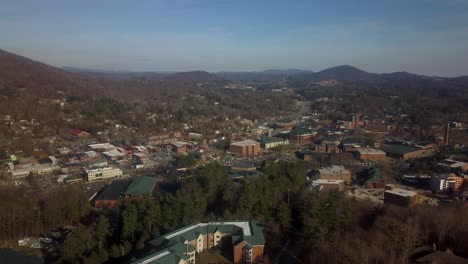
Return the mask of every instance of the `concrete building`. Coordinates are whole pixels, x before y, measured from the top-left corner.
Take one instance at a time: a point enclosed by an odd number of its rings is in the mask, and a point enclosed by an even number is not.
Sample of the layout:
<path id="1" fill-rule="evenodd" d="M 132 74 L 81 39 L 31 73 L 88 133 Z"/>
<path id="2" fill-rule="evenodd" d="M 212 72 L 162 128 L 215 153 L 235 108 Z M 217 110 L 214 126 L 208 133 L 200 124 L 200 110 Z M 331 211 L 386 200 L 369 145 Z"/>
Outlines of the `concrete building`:
<path id="1" fill-rule="evenodd" d="M 345 184 L 344 180 L 324 179 L 316 179 L 318 180 L 313 180 L 309 186 L 309 190 L 317 190 L 321 192 L 333 191 L 334 190 L 339 191 L 343 191 L 344 189 L 344 184 Z"/>
<path id="2" fill-rule="evenodd" d="M 90 170 L 85 170 L 86 177 L 88 181 L 102 180 L 120 177 L 123 175 L 123 171 L 117 168 L 108 167 L 106 168 L 101 168 Z"/>
<path id="3" fill-rule="evenodd" d="M 245 140 L 239 142 L 231 143 L 229 146 L 229 151 L 239 156 L 256 156 L 259 154 L 260 150 L 260 143 L 256 141 L 252 140 Z"/>
<path id="4" fill-rule="evenodd" d="M 357 154 L 357 158 L 360 160 L 365 161 L 369 160 L 374 161 L 381 161 L 385 159 L 386 157 L 386 153 L 383 151 L 379 149 L 369 148 L 355 148 L 355 153 Z"/>
<path id="5" fill-rule="evenodd" d="M 396 158 L 405 159 L 413 159 L 431 156 L 435 153 L 434 152 L 433 148 L 423 148 L 414 146 L 404 145 L 399 145 L 397 144 L 393 145 L 386 145 L 380 148 L 387 154 L 387 156 Z"/>
<path id="6" fill-rule="evenodd" d="M 188 133 L 188 140 L 199 140 L 203 139 L 203 134 L 195 133 Z"/>
<path id="7" fill-rule="evenodd" d="M 269 149 L 282 146 L 284 145 L 288 145 L 289 144 L 289 140 L 287 139 L 271 137 L 263 137 L 261 140 L 261 147 L 265 149 Z"/>
<path id="8" fill-rule="evenodd" d="M 386 190 L 384 192 L 384 204 L 388 204 L 401 206 L 408 207 L 412 207 L 420 203 L 419 196 L 416 192 L 408 190 L 386 186 Z"/>
<path id="9" fill-rule="evenodd" d="M 132 264 L 144 264 L 148 263 L 163 264 L 196 264 L 196 254 L 208 249 L 219 248 L 232 245 L 233 257 L 232 262 L 235 264 L 246 264 L 263 263 L 264 247 L 265 241 L 262 228 L 257 221 L 239 221 L 199 223 L 187 226 L 149 241 L 150 254 L 131 261 Z"/>
<path id="10" fill-rule="evenodd" d="M 450 190 L 457 191 L 461 190 L 462 187 L 464 182 L 464 178 L 462 177 L 457 176 L 454 174 L 442 174 L 444 175 L 440 175 L 432 176 L 430 182 L 430 189 L 433 191 L 437 191 Z"/>
<path id="11" fill-rule="evenodd" d="M 351 172 L 348 170 L 343 167 L 345 166 L 332 165 L 334 166 L 323 168 L 318 170 L 318 174 L 319 178 L 320 179 L 343 180 L 346 184 L 350 184 L 351 182 Z"/>

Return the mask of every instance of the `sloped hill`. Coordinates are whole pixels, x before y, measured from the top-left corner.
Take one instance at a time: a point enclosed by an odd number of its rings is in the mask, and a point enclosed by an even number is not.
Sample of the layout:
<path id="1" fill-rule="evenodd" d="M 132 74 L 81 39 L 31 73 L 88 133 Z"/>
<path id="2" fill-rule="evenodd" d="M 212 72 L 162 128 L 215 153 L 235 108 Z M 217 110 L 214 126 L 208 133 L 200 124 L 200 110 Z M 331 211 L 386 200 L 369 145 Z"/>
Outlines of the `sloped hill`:
<path id="1" fill-rule="evenodd" d="M 348 65 L 342 65 L 340 66 L 332 67 L 316 73 L 313 76 L 319 80 L 329 80 L 331 79 L 345 81 L 367 81 L 372 80 L 378 78 L 378 74 L 370 73 Z"/>

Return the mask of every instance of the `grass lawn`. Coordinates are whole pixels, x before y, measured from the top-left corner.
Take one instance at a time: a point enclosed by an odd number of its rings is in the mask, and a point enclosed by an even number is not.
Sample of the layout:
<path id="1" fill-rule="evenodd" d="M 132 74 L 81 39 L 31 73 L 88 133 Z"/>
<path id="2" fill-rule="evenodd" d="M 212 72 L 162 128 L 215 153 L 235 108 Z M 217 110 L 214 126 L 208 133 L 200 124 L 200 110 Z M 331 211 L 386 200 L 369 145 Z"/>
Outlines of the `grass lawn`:
<path id="1" fill-rule="evenodd" d="M 197 254 L 196 257 L 196 263 L 199 264 L 232 264 L 232 261 L 231 261 L 227 259 L 218 252 L 213 250 L 207 250 L 205 251 Z"/>

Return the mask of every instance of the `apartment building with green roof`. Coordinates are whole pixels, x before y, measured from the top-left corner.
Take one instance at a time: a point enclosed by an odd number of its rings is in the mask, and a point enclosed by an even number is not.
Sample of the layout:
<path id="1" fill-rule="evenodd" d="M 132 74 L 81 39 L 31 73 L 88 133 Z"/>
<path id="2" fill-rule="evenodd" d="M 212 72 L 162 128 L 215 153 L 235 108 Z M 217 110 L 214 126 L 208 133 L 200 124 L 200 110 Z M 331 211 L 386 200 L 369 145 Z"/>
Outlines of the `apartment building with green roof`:
<path id="1" fill-rule="evenodd" d="M 259 263 L 263 261 L 263 253 L 265 241 L 262 228 L 258 221 L 253 220 L 251 221 L 240 221 L 218 222 L 197 223 L 179 229 L 172 232 L 149 241 L 149 251 L 146 256 L 133 260 L 132 264 L 196 264 L 196 254 L 208 249 L 225 247 L 232 245 L 233 253 L 233 264 L 255 263 Z"/>

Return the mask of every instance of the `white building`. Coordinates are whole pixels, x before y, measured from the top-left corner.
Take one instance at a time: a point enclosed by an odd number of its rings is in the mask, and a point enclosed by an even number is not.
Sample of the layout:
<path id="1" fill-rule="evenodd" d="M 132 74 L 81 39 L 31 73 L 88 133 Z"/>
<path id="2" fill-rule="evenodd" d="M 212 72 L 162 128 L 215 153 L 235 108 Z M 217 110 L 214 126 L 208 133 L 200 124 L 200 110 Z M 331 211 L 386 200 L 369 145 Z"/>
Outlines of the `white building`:
<path id="1" fill-rule="evenodd" d="M 108 167 L 106 168 L 101 168 L 90 170 L 85 170 L 87 179 L 89 181 L 102 180 L 120 177 L 123 175 L 123 171 L 117 168 Z"/>

